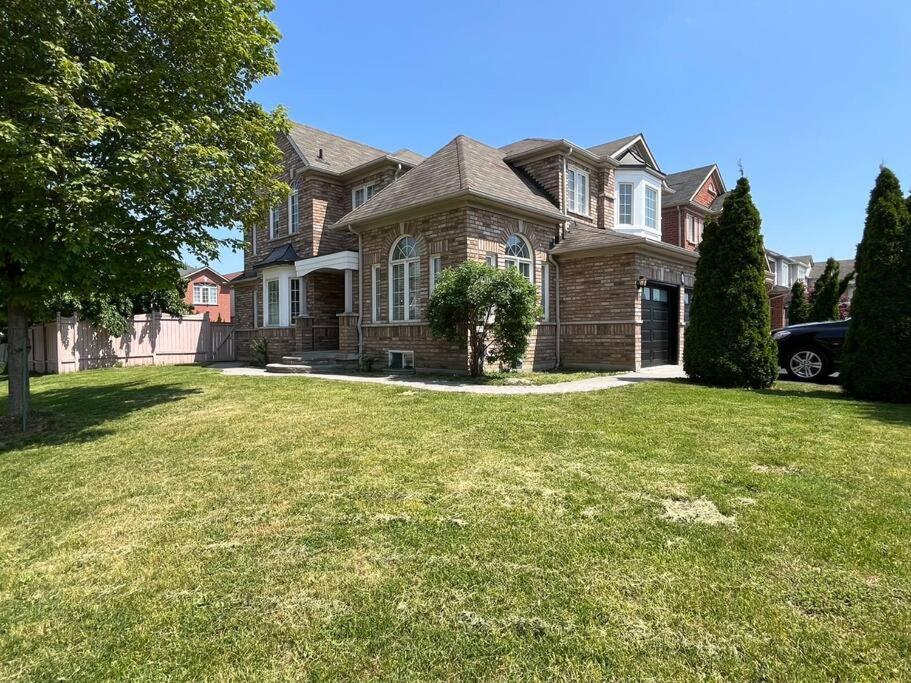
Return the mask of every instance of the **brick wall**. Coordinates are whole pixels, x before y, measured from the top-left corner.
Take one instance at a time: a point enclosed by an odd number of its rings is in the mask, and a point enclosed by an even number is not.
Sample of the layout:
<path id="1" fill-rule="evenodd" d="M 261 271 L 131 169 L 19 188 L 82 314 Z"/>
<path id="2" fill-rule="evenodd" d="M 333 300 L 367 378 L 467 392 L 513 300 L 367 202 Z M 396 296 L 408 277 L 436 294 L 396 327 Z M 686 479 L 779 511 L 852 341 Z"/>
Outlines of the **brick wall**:
<path id="1" fill-rule="evenodd" d="M 635 282 L 640 275 L 651 281 L 659 282 L 677 290 L 677 329 L 671 331 L 676 333 L 678 362 L 682 357 L 683 326 L 681 276 L 690 284 L 694 269 L 642 254 L 627 253 L 595 256 L 562 260 L 560 268 L 561 360 L 565 367 L 600 367 L 612 369 L 637 369 L 641 361 L 641 296 Z"/>
<path id="2" fill-rule="evenodd" d="M 363 271 L 364 352 L 373 358 L 377 367 L 385 366 L 388 350 L 414 350 L 416 368 L 423 370 L 441 369 L 464 372 L 467 366 L 467 351 L 431 337 L 423 319 L 429 297 L 429 259 L 431 255 L 441 255 L 443 269 L 469 259 L 484 261 L 488 254 L 494 254 L 499 265 L 503 263 L 506 239 L 513 234 L 521 234 L 527 239 L 532 248 L 534 277 L 540 297 L 544 272 L 549 269 L 550 312 L 553 317 L 555 302 L 555 275 L 552 268 L 545 268 L 548 250 L 557 231 L 557 224 L 549 226 L 523 220 L 477 207 L 468 206 L 432 214 L 403 223 L 365 230 L 361 239 Z M 419 254 L 419 280 L 417 302 L 417 320 L 404 323 L 389 323 L 389 254 L 394 244 L 403 234 L 416 237 Z M 555 360 L 555 333 L 553 325 L 541 324 L 532 335 L 525 363 L 538 368 L 553 366 Z M 373 275 L 375 265 L 379 270 L 380 317 L 373 320 Z"/>
<path id="3" fill-rule="evenodd" d="M 720 191 L 721 186 L 717 175 L 714 171 L 706 180 L 694 196 L 694 201 L 699 204 L 706 207 L 710 206 Z M 714 188 L 715 192 L 714 195 L 709 188 Z"/>

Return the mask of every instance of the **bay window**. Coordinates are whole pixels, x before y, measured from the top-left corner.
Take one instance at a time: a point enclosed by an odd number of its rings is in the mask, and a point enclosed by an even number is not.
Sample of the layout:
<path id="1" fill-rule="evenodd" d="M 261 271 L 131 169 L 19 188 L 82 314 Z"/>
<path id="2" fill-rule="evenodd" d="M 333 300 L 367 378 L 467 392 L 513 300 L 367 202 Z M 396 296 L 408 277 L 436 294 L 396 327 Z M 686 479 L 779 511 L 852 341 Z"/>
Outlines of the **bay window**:
<path id="1" fill-rule="evenodd" d="M 633 194 L 633 183 L 620 183 L 618 192 L 619 198 L 619 203 L 618 220 L 620 224 L 631 225 L 633 221 L 632 216 Z"/>
<path id="2" fill-rule="evenodd" d="M 276 326 L 280 325 L 280 293 L 278 280 L 269 280 L 266 284 L 267 297 L 266 306 L 266 326 Z"/>
<path id="3" fill-rule="evenodd" d="M 646 186 L 645 191 L 646 204 L 645 219 L 645 223 L 647 227 L 655 229 L 657 228 L 657 200 L 658 194 L 656 189 Z"/>

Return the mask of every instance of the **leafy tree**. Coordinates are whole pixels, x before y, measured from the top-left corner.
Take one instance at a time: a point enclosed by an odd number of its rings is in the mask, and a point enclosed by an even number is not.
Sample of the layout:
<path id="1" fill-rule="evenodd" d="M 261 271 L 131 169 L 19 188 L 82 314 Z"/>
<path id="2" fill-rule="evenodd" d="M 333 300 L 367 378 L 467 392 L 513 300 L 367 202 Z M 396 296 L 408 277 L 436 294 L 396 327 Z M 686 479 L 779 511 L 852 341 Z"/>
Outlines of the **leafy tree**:
<path id="1" fill-rule="evenodd" d="M 791 299 L 788 308 L 788 324 L 793 325 L 807 322 L 809 320 L 810 308 L 805 286 L 802 280 L 798 279 L 793 285 L 791 291 Z"/>
<path id="2" fill-rule="evenodd" d="M 469 348 L 469 371 L 472 376 L 482 375 L 485 360 L 498 361 L 510 367 L 517 366 L 527 349 L 528 337 L 542 312 L 537 304 L 535 287 L 514 268 L 499 270 L 475 261 L 468 261 L 442 272 L 431 295 L 427 312 L 431 333 L 435 336 Z"/>
<path id="3" fill-rule="evenodd" d="M 911 403 L 911 250 L 911 215 L 902 194 L 898 179 L 889 169 L 882 167 L 870 196 L 862 241 L 858 245 L 855 263 L 857 278 L 849 327 L 841 361 L 841 381 L 846 390 L 860 398 Z"/>
<path id="4" fill-rule="evenodd" d="M 725 199 L 721 215 L 706 225 L 697 264 L 690 322 L 685 333 L 684 369 L 691 378 L 712 385 L 760 388 L 770 386 L 775 380 L 778 370 L 776 347 L 770 336 L 770 314 L 765 279 L 767 268 L 760 229 L 761 218 L 752 201 L 748 179 L 741 177 L 735 188 Z"/>
<path id="5" fill-rule="evenodd" d="M 269 113 L 246 97 L 251 87 L 263 77 L 277 73 L 274 47 L 280 36 L 266 14 L 274 8 L 271 0 L 105 0 L 5 0 L 0 6 L 0 203 L 0 301 L 5 305 L 10 335 L 10 415 L 25 416 L 28 408 L 27 327 L 53 300 L 112 302 L 147 291 L 167 289 L 178 267 L 182 248 L 206 263 L 222 245 L 238 242 L 215 238 L 209 230 L 252 223 L 288 191 L 280 181 L 281 155 L 275 136 L 288 126 L 283 110 Z"/>
<path id="6" fill-rule="evenodd" d="M 818 322 L 841 319 L 840 310 L 840 303 L 841 299 L 854 276 L 853 272 L 847 274 L 844 278 L 840 278 L 840 266 L 834 258 L 830 257 L 827 261 L 823 274 L 814 282 L 814 288 L 810 296 L 810 321 Z"/>

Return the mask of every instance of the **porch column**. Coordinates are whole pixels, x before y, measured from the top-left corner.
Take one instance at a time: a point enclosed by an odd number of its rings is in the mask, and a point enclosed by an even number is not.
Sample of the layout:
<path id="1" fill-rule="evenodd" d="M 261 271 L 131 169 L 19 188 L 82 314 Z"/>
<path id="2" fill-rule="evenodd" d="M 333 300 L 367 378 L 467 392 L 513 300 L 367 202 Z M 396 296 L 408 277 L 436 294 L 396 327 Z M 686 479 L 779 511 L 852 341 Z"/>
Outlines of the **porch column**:
<path id="1" fill-rule="evenodd" d="M 344 269 L 344 311 L 347 315 L 353 312 L 353 270 L 349 269 Z"/>

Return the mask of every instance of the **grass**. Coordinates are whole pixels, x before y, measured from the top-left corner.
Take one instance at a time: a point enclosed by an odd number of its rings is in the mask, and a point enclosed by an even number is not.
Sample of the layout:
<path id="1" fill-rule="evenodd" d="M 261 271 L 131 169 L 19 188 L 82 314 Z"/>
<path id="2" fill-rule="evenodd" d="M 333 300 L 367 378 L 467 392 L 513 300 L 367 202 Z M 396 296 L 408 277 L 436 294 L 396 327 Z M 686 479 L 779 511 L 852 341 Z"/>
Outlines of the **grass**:
<path id="1" fill-rule="evenodd" d="M 0 680 L 66 680 L 509 679 L 908 680 L 911 676 L 911 526 L 911 407 L 846 400 L 836 388 L 782 383 L 769 392 L 728 391 L 657 381 L 590 394 L 520 397 L 461 395 L 299 378 L 227 377 L 197 366 L 93 371 L 33 380 L 36 432 L 0 439 Z"/>

